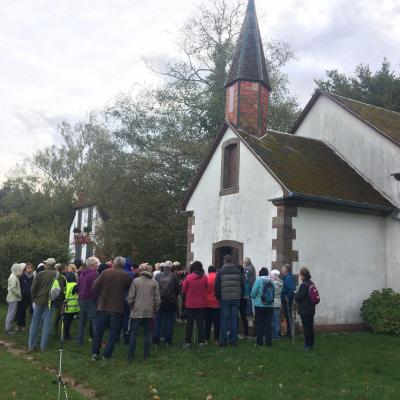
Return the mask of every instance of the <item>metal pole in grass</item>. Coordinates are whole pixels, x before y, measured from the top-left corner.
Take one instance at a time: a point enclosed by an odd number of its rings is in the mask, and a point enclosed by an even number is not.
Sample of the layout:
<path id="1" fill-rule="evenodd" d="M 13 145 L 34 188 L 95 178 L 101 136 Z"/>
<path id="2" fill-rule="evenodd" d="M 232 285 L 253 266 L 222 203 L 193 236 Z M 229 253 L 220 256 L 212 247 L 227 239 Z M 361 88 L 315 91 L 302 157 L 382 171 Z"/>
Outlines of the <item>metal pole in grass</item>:
<path id="1" fill-rule="evenodd" d="M 292 337 L 292 343 L 293 347 L 295 343 L 295 330 L 296 314 L 296 310 L 295 312 L 294 307 L 292 307 L 291 318 Z"/>
<path id="2" fill-rule="evenodd" d="M 59 359 L 59 369 L 57 377 L 58 379 L 58 395 L 57 399 L 60 400 L 61 398 L 61 388 L 63 388 L 65 400 L 69 400 L 66 384 L 62 379 L 62 363 L 63 355 L 64 333 L 64 324 L 65 310 L 66 302 L 63 302 L 61 310 L 61 333 L 60 338 Z"/>

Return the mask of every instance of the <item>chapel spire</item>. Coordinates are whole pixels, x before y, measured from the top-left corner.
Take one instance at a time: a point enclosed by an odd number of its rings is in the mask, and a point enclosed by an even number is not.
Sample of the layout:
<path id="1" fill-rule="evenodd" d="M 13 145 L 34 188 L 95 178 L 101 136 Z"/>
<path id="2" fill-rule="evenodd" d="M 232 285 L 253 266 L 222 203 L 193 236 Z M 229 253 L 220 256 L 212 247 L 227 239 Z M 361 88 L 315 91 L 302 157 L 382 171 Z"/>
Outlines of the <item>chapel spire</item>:
<path id="1" fill-rule="evenodd" d="M 267 126 L 267 114 L 269 95 L 271 87 L 268 75 L 261 37 L 258 24 L 254 0 L 249 0 L 245 16 L 225 85 L 226 89 L 226 106 L 225 119 L 236 127 L 254 135 L 261 136 L 266 132 Z"/>

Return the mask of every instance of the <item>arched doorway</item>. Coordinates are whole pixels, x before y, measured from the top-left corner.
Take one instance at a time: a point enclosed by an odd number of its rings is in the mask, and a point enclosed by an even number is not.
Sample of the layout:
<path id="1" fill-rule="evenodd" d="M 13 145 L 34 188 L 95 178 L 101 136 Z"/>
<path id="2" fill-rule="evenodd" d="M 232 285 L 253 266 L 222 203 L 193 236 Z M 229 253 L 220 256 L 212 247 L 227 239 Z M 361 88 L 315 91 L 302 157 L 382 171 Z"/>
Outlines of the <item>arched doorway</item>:
<path id="1" fill-rule="evenodd" d="M 233 265 L 237 265 L 241 264 L 243 257 L 243 243 L 235 241 L 227 240 L 217 242 L 213 244 L 213 265 L 218 268 L 222 267 L 223 263 L 223 259 L 225 255 L 231 255 L 233 260 Z"/>

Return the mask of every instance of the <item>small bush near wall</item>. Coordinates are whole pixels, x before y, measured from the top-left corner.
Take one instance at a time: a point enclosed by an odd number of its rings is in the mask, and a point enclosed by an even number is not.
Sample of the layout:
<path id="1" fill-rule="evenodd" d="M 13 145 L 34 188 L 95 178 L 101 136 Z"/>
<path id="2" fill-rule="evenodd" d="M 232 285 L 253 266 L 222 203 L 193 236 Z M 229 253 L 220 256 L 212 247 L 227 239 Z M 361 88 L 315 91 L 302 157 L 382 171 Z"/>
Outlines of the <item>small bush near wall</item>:
<path id="1" fill-rule="evenodd" d="M 388 289 L 377 290 L 373 291 L 368 299 L 363 301 L 363 304 L 361 310 L 361 316 L 368 326 L 376 333 L 395 334 L 400 335 L 400 294 L 395 292 L 393 289 L 388 288 Z"/>

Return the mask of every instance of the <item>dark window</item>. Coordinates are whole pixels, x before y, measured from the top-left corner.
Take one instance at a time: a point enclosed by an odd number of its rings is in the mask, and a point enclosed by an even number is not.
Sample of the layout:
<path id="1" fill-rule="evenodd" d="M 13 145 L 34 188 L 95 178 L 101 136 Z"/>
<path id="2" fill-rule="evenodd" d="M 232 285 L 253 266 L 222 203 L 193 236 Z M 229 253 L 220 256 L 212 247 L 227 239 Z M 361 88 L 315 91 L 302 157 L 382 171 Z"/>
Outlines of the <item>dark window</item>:
<path id="1" fill-rule="evenodd" d="M 238 172 L 237 147 L 238 147 L 236 143 L 228 145 L 224 148 L 223 161 L 223 190 L 229 189 L 233 189 L 237 187 L 238 179 Z"/>

